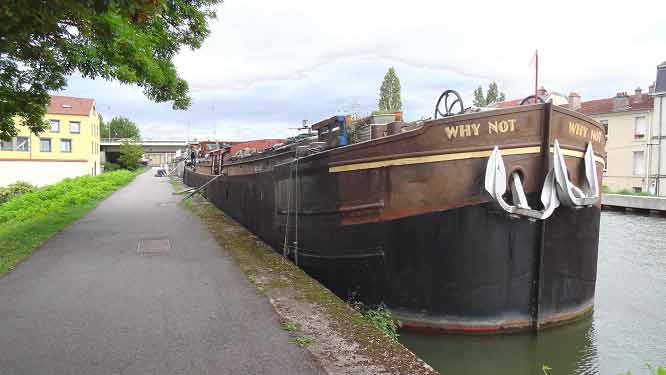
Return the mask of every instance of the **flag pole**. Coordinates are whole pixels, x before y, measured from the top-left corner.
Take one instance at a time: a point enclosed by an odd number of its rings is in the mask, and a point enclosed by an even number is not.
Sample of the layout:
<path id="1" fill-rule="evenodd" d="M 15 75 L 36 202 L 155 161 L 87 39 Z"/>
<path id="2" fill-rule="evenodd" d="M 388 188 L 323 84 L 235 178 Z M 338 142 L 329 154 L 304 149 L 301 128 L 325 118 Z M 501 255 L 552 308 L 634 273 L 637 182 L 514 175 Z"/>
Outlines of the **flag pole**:
<path id="1" fill-rule="evenodd" d="M 534 103 L 538 103 L 538 50 L 535 50 L 535 75 L 534 92 L 535 100 L 534 98 Z"/>

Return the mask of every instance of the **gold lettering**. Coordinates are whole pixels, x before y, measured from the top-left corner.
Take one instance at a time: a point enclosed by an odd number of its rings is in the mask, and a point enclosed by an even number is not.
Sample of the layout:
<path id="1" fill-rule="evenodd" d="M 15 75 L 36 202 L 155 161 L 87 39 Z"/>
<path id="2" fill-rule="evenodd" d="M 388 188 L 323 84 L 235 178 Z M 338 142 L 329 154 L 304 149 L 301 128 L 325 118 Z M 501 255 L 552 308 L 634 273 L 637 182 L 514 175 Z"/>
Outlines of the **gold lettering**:
<path id="1" fill-rule="evenodd" d="M 489 128 L 489 134 L 496 133 L 498 133 L 498 128 L 497 121 L 491 122 L 490 121 L 488 122 Z"/>
<path id="2" fill-rule="evenodd" d="M 515 131 L 515 126 L 516 120 L 514 119 L 510 119 L 508 120 L 507 120 L 510 126 L 510 130 L 511 132 Z"/>
<path id="3" fill-rule="evenodd" d="M 469 124 L 465 124 L 467 125 L 459 125 L 460 131 L 460 136 L 463 137 L 467 137 L 471 136 L 471 128 Z"/>
<path id="4" fill-rule="evenodd" d="M 480 124 L 471 124 L 471 125 L 473 129 L 474 135 L 477 136 L 479 135 L 479 132 Z"/>
<path id="5" fill-rule="evenodd" d="M 588 130 L 590 133 L 590 138 L 600 140 L 601 134 L 595 134 L 595 132 L 589 131 L 591 130 L 587 127 L 575 122 L 570 122 L 568 123 L 569 133 L 574 135 L 580 137 L 586 138 L 588 135 Z"/>
<path id="6" fill-rule="evenodd" d="M 456 138 L 458 133 L 458 126 L 449 126 L 445 128 L 445 129 L 447 136 L 449 139 Z"/>
<path id="7" fill-rule="evenodd" d="M 573 122 L 569 122 L 569 132 L 572 134 L 576 135 L 577 126 L 576 126 L 577 124 Z"/>
<path id="8" fill-rule="evenodd" d="M 499 133 L 514 132 L 516 128 L 516 119 L 509 119 L 507 120 L 497 120 L 488 122 L 488 133 L 491 134 L 495 133 L 497 134 Z"/>

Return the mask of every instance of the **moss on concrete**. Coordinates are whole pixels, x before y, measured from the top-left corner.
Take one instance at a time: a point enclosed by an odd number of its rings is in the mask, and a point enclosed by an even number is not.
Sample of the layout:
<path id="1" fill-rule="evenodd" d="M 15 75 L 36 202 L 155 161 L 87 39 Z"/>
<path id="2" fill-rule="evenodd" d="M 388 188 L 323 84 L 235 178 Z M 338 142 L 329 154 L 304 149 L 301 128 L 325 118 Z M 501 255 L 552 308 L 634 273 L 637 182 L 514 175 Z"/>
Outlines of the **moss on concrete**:
<path id="1" fill-rule="evenodd" d="M 283 257 L 201 196 L 197 195 L 184 201 L 185 205 L 205 223 L 223 249 L 230 255 L 247 277 L 261 293 L 267 296 L 282 319 L 282 324 L 292 324 L 298 328 L 293 337 L 307 335 L 313 338 L 313 343 L 308 345 L 308 349 L 329 373 L 342 373 L 367 374 L 382 373 L 413 374 L 435 374 L 436 372 L 398 342 L 392 339 L 376 328 L 359 313 L 291 262 Z"/>

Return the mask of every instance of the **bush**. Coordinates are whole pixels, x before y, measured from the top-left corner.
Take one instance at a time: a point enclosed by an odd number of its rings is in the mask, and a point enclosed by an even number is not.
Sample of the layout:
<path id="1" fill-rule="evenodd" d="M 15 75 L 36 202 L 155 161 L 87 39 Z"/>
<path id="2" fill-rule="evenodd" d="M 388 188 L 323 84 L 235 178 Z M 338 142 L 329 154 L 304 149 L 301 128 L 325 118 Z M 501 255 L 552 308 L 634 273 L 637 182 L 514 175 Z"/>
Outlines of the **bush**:
<path id="1" fill-rule="evenodd" d="M 134 178 L 135 173 L 124 170 L 119 170 L 113 172 L 105 173 L 98 176 L 85 176 L 74 178 L 68 178 L 58 183 L 30 191 L 15 197 L 0 205 L 0 224 L 9 223 L 14 224 L 51 213 L 71 206 L 84 204 L 95 200 L 104 198 L 109 193 L 126 184 Z"/>
<path id="2" fill-rule="evenodd" d="M 141 159 L 143 155 L 143 149 L 140 145 L 129 143 L 125 143 L 120 146 L 120 156 L 118 159 L 118 163 L 124 168 L 131 170 L 135 170 L 139 168 Z"/>
<path id="3" fill-rule="evenodd" d="M 104 172 L 110 172 L 121 169 L 121 166 L 118 164 L 110 162 L 108 162 L 103 164 Z"/>
<path id="4" fill-rule="evenodd" d="M 22 181 L 18 181 L 14 183 L 0 189 L 0 204 L 4 203 L 15 197 L 32 191 L 36 189 L 36 187 L 26 182 Z"/>
<path id="5" fill-rule="evenodd" d="M 68 178 L 56 184 L 34 189 L 21 195 L 17 195 L 5 202 L 0 204 L 0 275 L 14 268 L 19 261 L 27 256 L 46 239 L 89 211 L 100 201 L 115 190 L 131 181 L 138 173 L 125 170 L 121 170 L 102 174 L 97 176 L 84 176 L 76 178 Z M 26 184 L 20 184 L 22 189 L 27 188 Z"/>
<path id="6" fill-rule="evenodd" d="M 382 331 L 388 336 L 397 341 L 398 335 L 398 327 L 395 323 L 391 315 L 390 311 L 386 308 L 384 304 L 380 304 L 375 308 L 366 310 L 362 313 L 365 318 L 369 321 L 377 328 Z"/>

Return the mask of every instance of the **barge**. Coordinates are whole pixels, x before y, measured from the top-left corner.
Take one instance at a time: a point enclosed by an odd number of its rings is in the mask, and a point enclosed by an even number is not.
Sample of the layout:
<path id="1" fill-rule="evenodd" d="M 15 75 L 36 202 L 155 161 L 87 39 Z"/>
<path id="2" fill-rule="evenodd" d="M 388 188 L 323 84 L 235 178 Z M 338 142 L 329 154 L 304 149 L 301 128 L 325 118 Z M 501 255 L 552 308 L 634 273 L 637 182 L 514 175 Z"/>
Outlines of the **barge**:
<path id="1" fill-rule="evenodd" d="M 501 109 L 472 112 L 464 110 L 459 96 L 448 106 L 450 89 L 438 101 L 434 119 L 415 122 L 395 121 L 384 126 L 384 132 L 374 139 L 348 145 L 350 116 L 335 116 L 311 126 L 318 133 L 264 151 L 232 157 L 222 151 L 215 153 L 210 166 L 185 171 L 184 182 L 192 187 L 206 185 L 206 198 L 341 297 L 370 304 L 384 303 L 405 328 L 458 332 L 495 332 L 541 328 L 581 318 L 592 312 L 595 288 L 600 216 L 601 173 L 604 165 L 605 132 L 601 125 L 589 117 L 548 102 Z"/>

